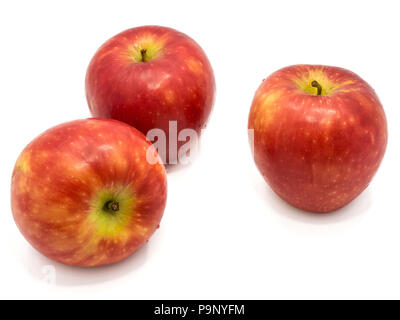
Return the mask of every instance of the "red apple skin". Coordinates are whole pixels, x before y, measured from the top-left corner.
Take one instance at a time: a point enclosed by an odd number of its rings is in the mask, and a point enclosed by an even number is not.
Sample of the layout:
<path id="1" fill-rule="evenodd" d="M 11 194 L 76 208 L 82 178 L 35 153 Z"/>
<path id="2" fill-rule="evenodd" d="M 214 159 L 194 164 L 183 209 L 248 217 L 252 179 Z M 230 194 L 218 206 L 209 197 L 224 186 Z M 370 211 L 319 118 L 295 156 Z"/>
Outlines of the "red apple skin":
<path id="1" fill-rule="evenodd" d="M 295 207 L 308 211 L 319 213 L 331 212 L 344 206 L 353 200 L 367 187 L 377 170 L 384 155 L 387 143 L 387 124 L 383 108 L 373 89 L 363 80 L 352 72 L 341 68 L 315 65 L 296 65 L 281 69 L 264 80 L 258 89 L 253 100 L 248 121 L 249 135 L 251 145 L 254 134 L 254 160 L 259 170 L 270 187 L 284 200 Z M 324 95 L 317 95 L 319 88 L 311 86 L 314 80 L 320 83 Z"/>
<path id="2" fill-rule="evenodd" d="M 168 142 L 169 130 L 169 121 L 177 121 L 178 134 L 182 129 L 194 129 L 199 136 L 206 125 L 213 106 L 215 91 L 215 81 L 212 68 L 204 52 L 196 42 L 186 35 L 173 29 L 157 26 L 144 26 L 127 30 L 111 38 L 100 47 L 90 62 L 86 76 L 86 95 L 90 111 L 96 117 L 116 119 L 128 123 L 147 135 L 148 131 L 155 128 L 161 129 L 165 132 Z M 135 61 L 137 52 L 142 48 L 148 51 L 157 51 L 156 57 L 147 62 Z M 178 150 L 181 145 L 186 142 L 178 142 Z"/>
<path id="3" fill-rule="evenodd" d="M 153 148 L 142 134 L 132 127 L 118 121 L 101 119 L 86 119 L 73 121 L 51 128 L 32 141 L 23 151 L 17 161 L 12 175 L 11 202 L 14 219 L 19 229 L 32 246 L 47 257 L 65 264 L 84 267 L 104 265 L 119 261 L 129 256 L 144 244 L 158 227 L 165 207 L 167 190 L 166 177 L 164 166 L 158 163 L 153 165 L 146 161 L 146 149 Z M 120 200 L 118 211 L 102 211 L 104 204 L 111 198 Z"/>

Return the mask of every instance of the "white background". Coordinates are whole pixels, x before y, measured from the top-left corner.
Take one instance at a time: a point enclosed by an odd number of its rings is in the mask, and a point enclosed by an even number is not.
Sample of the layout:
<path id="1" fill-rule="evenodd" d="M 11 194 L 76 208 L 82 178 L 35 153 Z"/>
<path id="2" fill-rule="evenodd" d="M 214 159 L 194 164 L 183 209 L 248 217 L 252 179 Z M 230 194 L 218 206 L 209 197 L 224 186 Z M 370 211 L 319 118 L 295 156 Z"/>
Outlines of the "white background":
<path id="1" fill-rule="evenodd" d="M 0 95 L 2 118 L 0 245 L 0 298 L 183 298 L 257 298 L 400 298 L 400 258 L 399 151 L 400 25 L 398 1 L 181 1 L 5 1 L 0 3 Z M 168 203 L 160 229 L 145 247 L 126 260 L 116 265 L 92 269 L 73 268 L 54 263 L 33 250 L 15 227 L 10 208 L 10 184 L 13 165 L 22 148 L 42 131 L 61 122 L 90 116 L 84 94 L 84 79 L 87 65 L 98 47 L 111 36 L 129 27 L 156 24 L 175 28 L 191 36 L 204 48 L 214 69 L 217 83 L 217 98 L 207 129 L 202 139 L 201 153 L 192 165 L 169 173 Z M 250 154 L 247 137 L 247 118 L 253 95 L 262 79 L 281 67 L 298 63 L 321 64 L 340 66 L 356 72 L 375 88 L 385 108 L 389 127 L 389 143 L 383 163 L 369 188 L 355 201 L 343 209 L 328 215 L 307 214 L 287 205 L 273 194 L 256 169 Z M 44 282 L 50 264 L 56 268 L 56 286 Z"/>

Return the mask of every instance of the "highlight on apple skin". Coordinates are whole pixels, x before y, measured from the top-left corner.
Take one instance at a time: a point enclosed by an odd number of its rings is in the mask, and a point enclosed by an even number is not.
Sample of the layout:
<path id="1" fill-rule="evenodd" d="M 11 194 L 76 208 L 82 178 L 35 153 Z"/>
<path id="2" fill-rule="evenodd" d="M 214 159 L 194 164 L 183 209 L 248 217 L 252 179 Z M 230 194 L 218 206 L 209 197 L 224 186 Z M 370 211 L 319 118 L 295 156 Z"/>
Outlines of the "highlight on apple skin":
<path id="1" fill-rule="evenodd" d="M 19 229 L 32 246 L 47 257 L 64 264 L 89 267 L 110 264 L 121 260 L 129 256 L 144 244 L 158 228 L 166 204 L 167 186 L 165 168 L 161 163 L 150 164 L 145 157 L 149 147 L 156 157 L 156 151 L 140 132 L 130 126 L 118 121 L 102 119 L 85 119 L 61 124 L 46 131 L 30 143 L 19 156 L 12 174 L 11 203 L 14 219 Z"/>
<path id="2" fill-rule="evenodd" d="M 94 117 L 111 118 L 125 122 L 135 127 L 146 136 L 151 129 L 161 129 L 166 135 L 166 162 L 169 163 L 169 140 L 175 137 L 169 137 L 169 121 L 177 121 L 177 130 L 178 134 L 185 129 L 194 130 L 199 137 L 206 125 L 213 106 L 215 93 L 215 81 L 213 71 L 209 61 L 201 47 L 192 39 L 186 35 L 173 29 L 159 26 L 144 26 L 126 30 L 106 41 L 96 52 L 89 65 L 86 76 L 86 95 L 89 108 Z M 186 141 L 178 141 L 177 146 L 174 150 L 178 150 Z"/>
<path id="3" fill-rule="evenodd" d="M 304 210 L 319 213 L 331 212 L 345 206 L 360 194 L 368 185 L 375 174 L 384 155 L 387 143 L 387 124 L 383 108 L 373 89 L 363 80 L 353 72 L 337 67 L 314 65 L 294 65 L 282 69 L 274 73 L 262 82 L 253 99 L 248 121 L 250 143 L 253 147 L 254 160 L 263 177 L 277 195 L 290 204 Z"/>

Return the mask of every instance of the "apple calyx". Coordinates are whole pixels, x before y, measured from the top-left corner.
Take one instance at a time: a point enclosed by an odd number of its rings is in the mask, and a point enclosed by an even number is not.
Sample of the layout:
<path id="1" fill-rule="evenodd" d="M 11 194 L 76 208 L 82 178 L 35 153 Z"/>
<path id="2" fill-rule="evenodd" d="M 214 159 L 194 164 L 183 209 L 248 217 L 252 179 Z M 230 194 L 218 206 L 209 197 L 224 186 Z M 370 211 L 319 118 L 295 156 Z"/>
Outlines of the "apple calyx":
<path id="1" fill-rule="evenodd" d="M 322 88 L 320 84 L 315 80 L 313 82 L 312 80 L 311 86 L 317 88 L 317 94 L 319 97 L 322 93 Z"/>
<path id="2" fill-rule="evenodd" d="M 114 213 L 118 211 L 119 211 L 119 202 L 118 202 L 114 200 L 109 200 L 111 201 L 107 201 L 104 206 L 104 210 L 108 212 Z"/>

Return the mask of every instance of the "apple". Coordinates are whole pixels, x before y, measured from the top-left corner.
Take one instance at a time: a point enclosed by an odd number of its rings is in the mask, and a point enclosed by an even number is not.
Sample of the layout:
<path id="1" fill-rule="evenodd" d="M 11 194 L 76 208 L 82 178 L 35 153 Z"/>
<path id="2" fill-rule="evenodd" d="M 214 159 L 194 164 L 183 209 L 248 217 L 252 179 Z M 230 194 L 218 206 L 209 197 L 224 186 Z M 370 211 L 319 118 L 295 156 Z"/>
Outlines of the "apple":
<path id="1" fill-rule="evenodd" d="M 167 190 L 165 167 L 158 162 L 151 164 L 147 161 L 147 152 L 149 148 L 156 157 L 156 151 L 140 132 L 130 126 L 118 121 L 103 119 L 88 119 L 73 121 L 59 125 L 48 130 L 32 141 L 22 152 L 17 161 L 12 175 L 11 202 L 14 219 L 20 231 L 33 247 L 49 258 L 65 264 L 86 267 L 110 264 L 128 257 L 145 243 L 158 227 L 165 207 Z"/>
<path id="2" fill-rule="evenodd" d="M 161 155 L 165 163 L 177 164 L 178 152 L 181 146 L 186 143 L 186 137 L 177 140 L 174 134 L 170 133 L 170 121 L 176 121 L 178 135 L 184 129 L 194 130 L 198 137 L 206 124 L 213 106 L 215 91 L 215 81 L 212 68 L 204 52 L 196 42 L 186 35 L 173 29 L 157 26 L 144 26 L 130 29 L 116 35 L 103 44 L 95 54 L 90 63 L 86 75 L 86 97 L 92 115 L 96 117 L 116 119 L 130 124 L 146 135 L 153 129 L 158 129 L 165 133 L 167 139 L 165 148 L 166 154 Z"/>
<path id="3" fill-rule="evenodd" d="M 274 73 L 264 80 L 258 89 L 253 100 L 248 121 L 249 135 L 256 165 L 264 178 L 277 195 L 290 204 L 303 210 L 320 213 L 330 212 L 343 207 L 354 199 L 367 187 L 377 170 L 384 155 L 387 143 L 387 124 L 383 108 L 373 89 L 355 73 L 341 68 L 317 65 L 297 65 L 284 68 Z"/>

